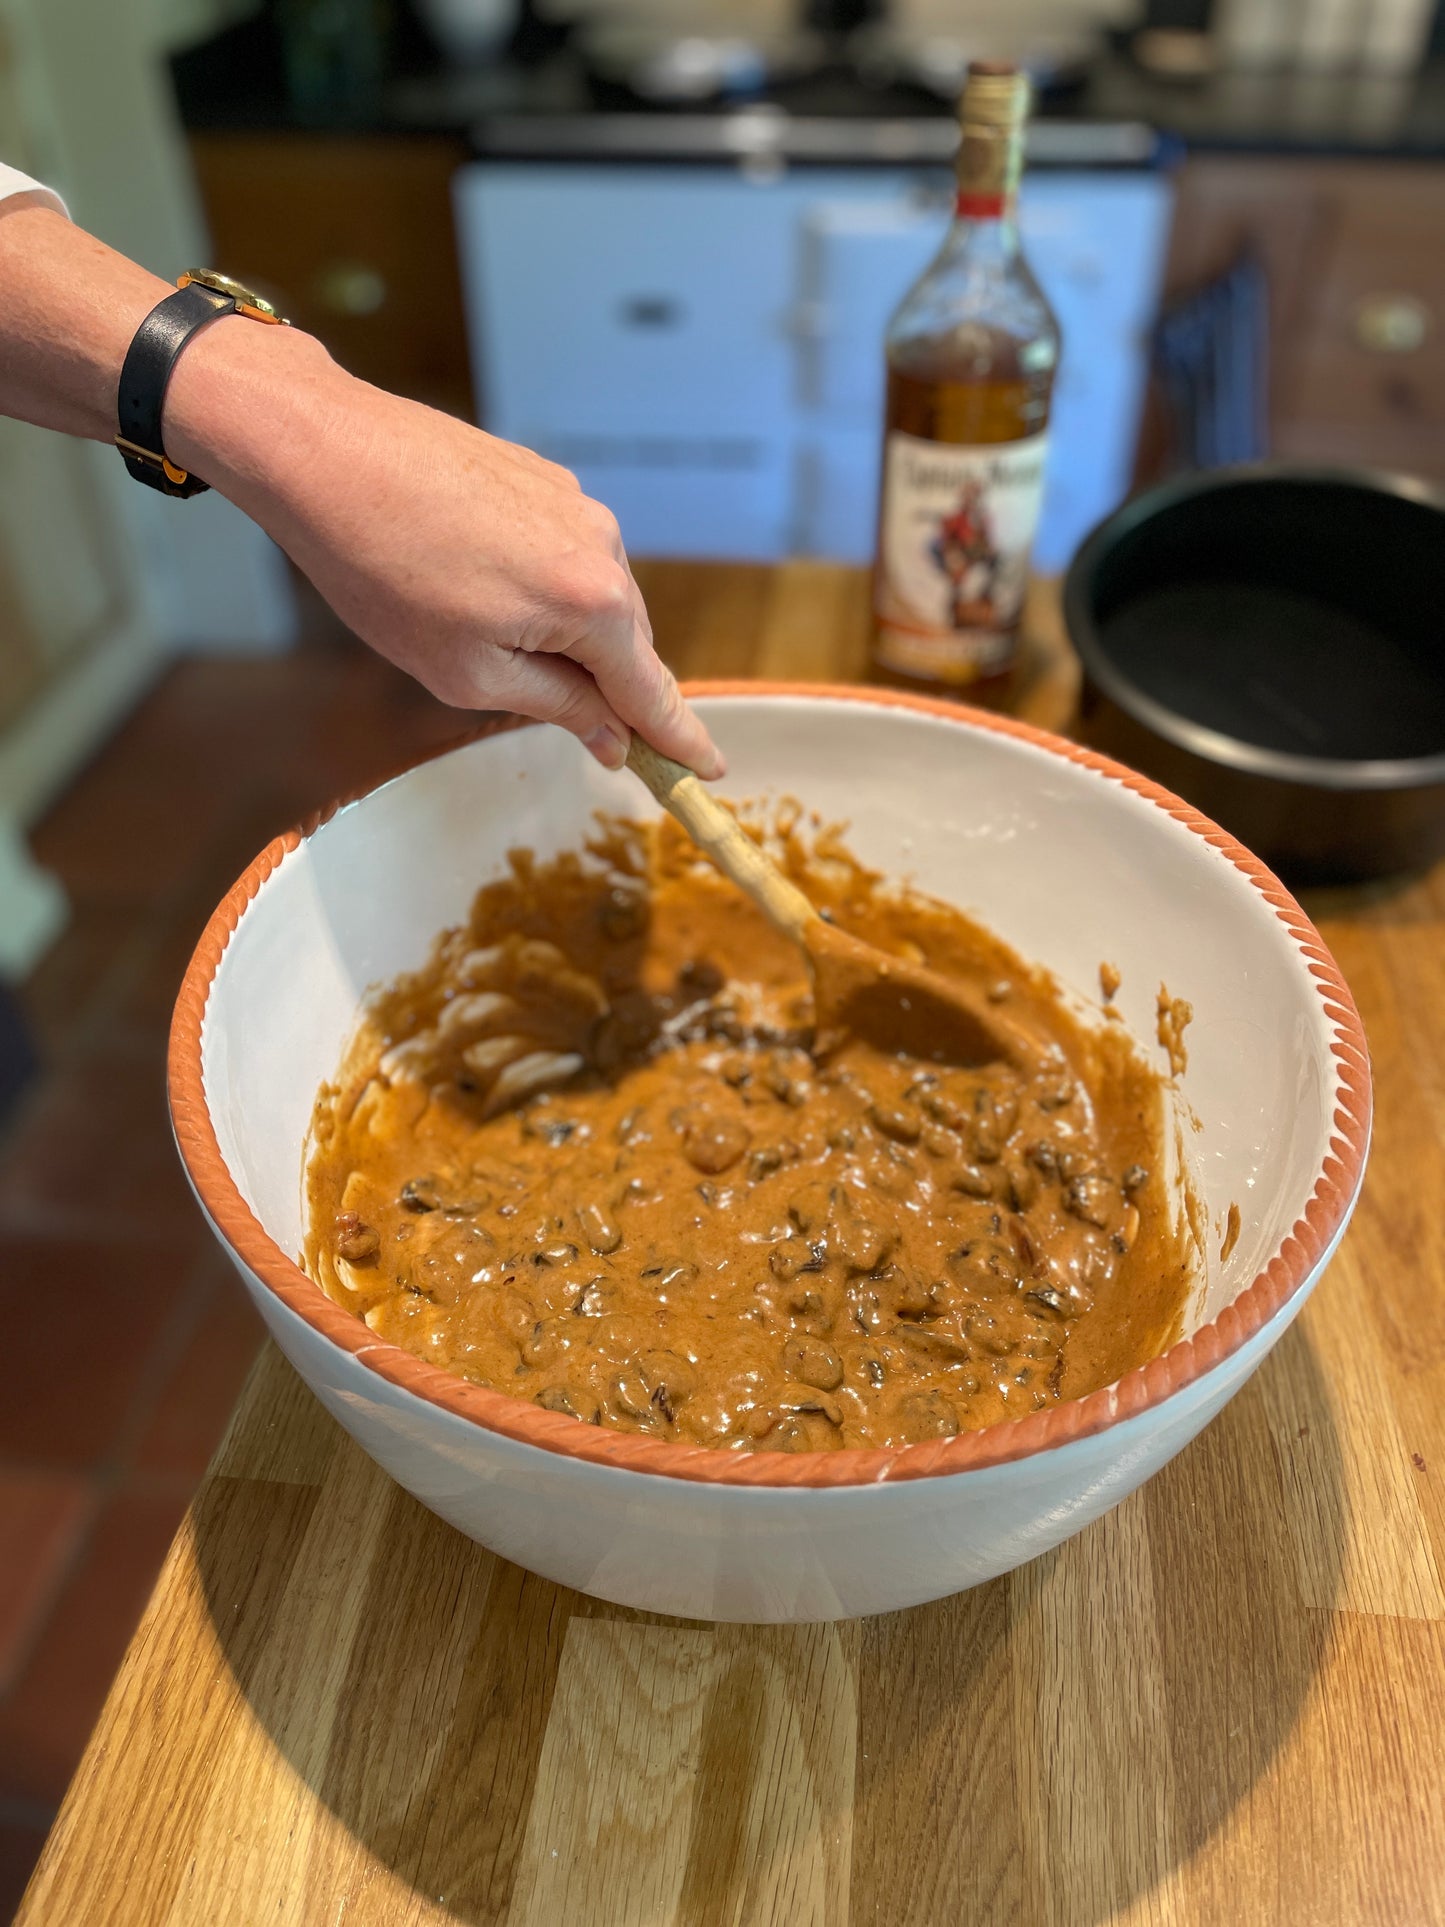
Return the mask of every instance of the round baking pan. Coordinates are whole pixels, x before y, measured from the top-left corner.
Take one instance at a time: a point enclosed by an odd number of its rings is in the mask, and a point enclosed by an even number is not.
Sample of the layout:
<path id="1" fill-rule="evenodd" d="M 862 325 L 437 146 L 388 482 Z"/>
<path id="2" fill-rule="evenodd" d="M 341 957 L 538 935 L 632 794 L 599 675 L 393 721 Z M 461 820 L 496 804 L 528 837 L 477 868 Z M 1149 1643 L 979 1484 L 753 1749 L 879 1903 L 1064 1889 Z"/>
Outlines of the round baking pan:
<path id="1" fill-rule="evenodd" d="M 1072 563 L 1065 586 L 1065 620 L 1084 667 L 1083 725 L 1087 741 L 1161 781 L 1221 823 L 1291 881 L 1351 881 L 1424 866 L 1445 852 L 1445 491 L 1406 478 L 1373 472 L 1267 463 L 1190 475 L 1160 485 L 1126 504 L 1088 537 Z"/>

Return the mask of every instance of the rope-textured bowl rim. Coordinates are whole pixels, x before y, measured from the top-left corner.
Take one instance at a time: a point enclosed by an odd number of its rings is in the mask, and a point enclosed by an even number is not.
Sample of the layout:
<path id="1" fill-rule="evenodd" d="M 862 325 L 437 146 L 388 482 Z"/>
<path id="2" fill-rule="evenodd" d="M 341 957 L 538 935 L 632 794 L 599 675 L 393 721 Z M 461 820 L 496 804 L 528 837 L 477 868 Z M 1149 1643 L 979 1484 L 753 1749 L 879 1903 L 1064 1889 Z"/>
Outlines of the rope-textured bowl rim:
<path id="1" fill-rule="evenodd" d="M 179 990 L 169 1041 L 167 1086 L 176 1141 L 193 1186 L 221 1236 L 256 1279 L 317 1332 L 386 1382 L 486 1431 L 565 1457 L 623 1470 L 726 1486 L 819 1489 L 955 1474 L 1023 1459 L 1104 1431 L 1159 1405 L 1234 1354 L 1300 1290 L 1341 1229 L 1362 1177 L 1369 1138 L 1372 1092 L 1366 1038 L 1351 995 L 1329 950 L 1294 898 L 1261 862 L 1213 822 L 1159 785 L 1103 755 L 1017 720 L 898 691 L 806 683 L 719 681 L 688 684 L 691 697 L 813 698 L 899 709 L 1015 738 L 1114 781 L 1157 807 L 1225 857 L 1269 905 L 1302 956 L 1327 1021 L 1339 1095 L 1329 1144 L 1302 1212 L 1270 1261 L 1215 1319 L 1107 1387 L 1041 1412 L 939 1440 L 896 1448 L 854 1448 L 803 1454 L 746 1453 L 674 1443 L 589 1425 L 456 1376 L 376 1337 L 362 1319 L 331 1300 L 269 1236 L 244 1200 L 224 1161 L 207 1105 L 202 1074 L 202 1036 L 211 987 L 228 944 L 262 884 L 352 797 L 344 798 L 272 841 L 249 865 L 212 915 L 192 957 Z M 419 760 L 424 763 L 476 740 L 529 724 L 524 718 L 493 718 Z"/>

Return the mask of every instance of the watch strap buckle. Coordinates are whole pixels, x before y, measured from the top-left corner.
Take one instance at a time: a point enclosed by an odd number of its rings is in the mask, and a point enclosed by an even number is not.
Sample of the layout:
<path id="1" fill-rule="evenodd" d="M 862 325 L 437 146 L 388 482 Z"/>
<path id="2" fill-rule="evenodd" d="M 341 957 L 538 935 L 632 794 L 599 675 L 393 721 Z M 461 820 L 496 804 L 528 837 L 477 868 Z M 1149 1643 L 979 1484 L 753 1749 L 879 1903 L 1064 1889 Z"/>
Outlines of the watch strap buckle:
<path id="1" fill-rule="evenodd" d="M 149 450 L 118 433 L 113 438 L 114 444 L 128 462 L 145 464 L 151 470 L 159 471 L 177 493 L 185 494 L 198 492 L 208 485 L 193 482 L 189 472 L 176 466 L 162 453 Z M 153 480 L 153 476 L 147 475 L 142 479 Z"/>

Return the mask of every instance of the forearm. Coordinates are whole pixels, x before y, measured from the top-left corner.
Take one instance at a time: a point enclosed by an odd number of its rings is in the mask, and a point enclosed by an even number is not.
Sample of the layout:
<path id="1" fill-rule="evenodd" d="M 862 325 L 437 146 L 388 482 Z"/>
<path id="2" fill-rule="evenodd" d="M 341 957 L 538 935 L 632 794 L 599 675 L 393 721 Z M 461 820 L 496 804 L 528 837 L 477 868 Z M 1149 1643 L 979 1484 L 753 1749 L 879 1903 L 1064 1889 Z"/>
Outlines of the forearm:
<path id="1" fill-rule="evenodd" d="M 68 433 L 103 440 L 114 435 L 116 383 L 125 351 L 139 323 L 166 291 L 166 284 L 78 228 L 32 195 L 0 203 L 0 282 L 5 298 L 0 307 L 0 413 Z"/>
<path id="2" fill-rule="evenodd" d="M 30 195 L 0 205 L 0 413 L 73 435 L 108 442 L 116 432 L 116 392 L 124 356 L 141 321 L 174 287 L 118 253 Z M 201 330 L 180 356 L 167 391 L 163 422 L 166 453 L 264 520 L 272 520 L 275 486 L 315 417 L 337 408 L 346 378 L 314 339 L 295 330 L 267 327 L 241 317 L 228 317 Z"/>

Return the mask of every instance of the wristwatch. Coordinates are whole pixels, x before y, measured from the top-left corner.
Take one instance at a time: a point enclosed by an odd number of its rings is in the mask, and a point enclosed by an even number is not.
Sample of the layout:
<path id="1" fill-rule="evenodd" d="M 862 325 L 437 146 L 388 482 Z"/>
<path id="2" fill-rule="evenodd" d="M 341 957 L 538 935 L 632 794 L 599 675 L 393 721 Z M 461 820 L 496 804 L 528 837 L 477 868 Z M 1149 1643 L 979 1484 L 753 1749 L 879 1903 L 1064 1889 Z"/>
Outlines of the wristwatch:
<path id="1" fill-rule="evenodd" d="M 132 477 L 172 497 L 187 498 L 204 491 L 210 485 L 169 461 L 162 437 L 162 415 L 167 385 L 181 352 L 199 330 L 225 315 L 238 314 L 269 325 L 288 325 L 269 302 L 230 277 L 213 271 L 192 269 L 178 276 L 178 292 L 161 300 L 142 322 L 131 343 L 122 366 L 117 397 L 119 431 L 113 439 Z"/>

